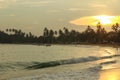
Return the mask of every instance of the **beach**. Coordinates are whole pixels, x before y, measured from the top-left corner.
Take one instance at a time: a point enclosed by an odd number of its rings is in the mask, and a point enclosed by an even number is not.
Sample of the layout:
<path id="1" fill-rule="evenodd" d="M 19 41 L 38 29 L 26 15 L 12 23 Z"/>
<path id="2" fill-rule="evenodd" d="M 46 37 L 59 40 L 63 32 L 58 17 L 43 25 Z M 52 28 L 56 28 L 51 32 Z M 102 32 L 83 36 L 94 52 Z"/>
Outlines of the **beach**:
<path id="1" fill-rule="evenodd" d="M 11 73 L 6 75 L 2 78 L 0 77 L 1 80 L 120 80 L 120 68 L 111 69 L 105 70 L 99 70 L 101 69 L 100 66 L 97 66 L 97 67 L 86 69 L 87 70 L 78 68 L 76 69 L 70 69 L 70 67 L 68 71 L 68 69 L 64 71 L 59 71 L 58 73 L 58 68 L 59 68 L 61 67 L 57 67 L 56 70 L 56 71 L 51 68 L 52 69 L 46 69 L 46 71 L 38 70 L 26 72 L 24 73 L 25 72 L 14 73 L 16 72 L 11 72 Z M 65 66 L 63 67 L 68 67 L 66 66 Z"/>
<path id="2" fill-rule="evenodd" d="M 48 47 L 44 46 L 30 45 L 26 45 L 6 44 L 1 44 L 0 47 L 0 80 L 109 80 L 111 80 L 109 78 L 112 77 L 114 79 L 111 79 L 112 80 L 120 80 L 118 76 L 120 75 L 119 73 L 120 71 L 119 66 L 120 68 L 120 61 L 119 56 L 120 58 L 119 49 L 120 48 L 116 49 L 115 47 L 103 46 L 83 45 L 53 45 Z"/>
<path id="3" fill-rule="evenodd" d="M 71 64 L 73 65 L 68 65 L 60 66 L 52 68 L 48 68 L 44 69 L 40 70 L 42 69 L 28 71 L 24 71 L 24 70 L 19 72 L 11 71 L 7 74 L 7 73 L 3 75 L 0 75 L 0 80 L 98 80 L 99 78 L 99 71 L 101 68 L 100 66 L 92 67 L 88 68 L 88 67 L 82 64 L 81 65 L 80 63 L 78 68 L 78 64 Z M 83 68 L 79 66 L 83 66 L 87 68 Z M 63 68 L 65 69 L 62 69 Z"/>

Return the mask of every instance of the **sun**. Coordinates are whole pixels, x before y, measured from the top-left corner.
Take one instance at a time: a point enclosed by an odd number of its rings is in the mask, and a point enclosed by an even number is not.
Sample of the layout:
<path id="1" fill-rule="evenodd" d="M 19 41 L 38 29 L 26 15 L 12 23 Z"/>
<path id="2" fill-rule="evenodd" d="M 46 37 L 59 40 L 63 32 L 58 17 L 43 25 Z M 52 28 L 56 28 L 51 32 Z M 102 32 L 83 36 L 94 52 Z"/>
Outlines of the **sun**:
<path id="1" fill-rule="evenodd" d="M 70 21 L 71 24 L 80 25 L 89 25 L 96 26 L 96 24 L 98 24 L 99 21 L 103 26 L 107 26 L 105 25 L 110 26 L 112 25 L 120 22 L 120 16 L 116 16 L 102 15 L 98 15 L 96 16 L 85 16 L 74 20 Z"/>
<path id="2" fill-rule="evenodd" d="M 103 25 L 112 24 L 113 23 L 112 19 L 115 17 L 113 16 L 99 15 L 101 16 L 94 16 L 94 18 L 95 18 L 97 22 L 99 22 Z"/>

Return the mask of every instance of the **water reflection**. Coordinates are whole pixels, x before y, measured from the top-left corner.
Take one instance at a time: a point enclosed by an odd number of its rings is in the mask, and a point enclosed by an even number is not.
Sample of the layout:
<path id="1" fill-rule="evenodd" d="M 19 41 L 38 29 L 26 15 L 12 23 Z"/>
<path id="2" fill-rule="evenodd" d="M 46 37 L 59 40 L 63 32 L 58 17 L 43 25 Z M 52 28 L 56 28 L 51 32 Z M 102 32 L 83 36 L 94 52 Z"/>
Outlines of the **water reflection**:
<path id="1" fill-rule="evenodd" d="M 102 68 L 102 70 L 112 69 L 120 67 L 120 63 L 116 62 L 118 63 L 112 63 L 108 65 L 104 65 Z"/>
<path id="2" fill-rule="evenodd" d="M 115 55 L 117 52 L 118 51 L 114 48 L 110 49 L 112 48 L 107 48 L 103 50 L 100 50 L 104 52 L 101 53 L 101 56 L 106 56 Z"/>
<path id="3" fill-rule="evenodd" d="M 120 80 L 120 69 L 112 69 L 110 70 L 105 70 L 100 72 L 100 76 L 99 80 Z"/>
<path id="4" fill-rule="evenodd" d="M 102 65 L 102 71 L 100 72 L 100 76 L 99 80 L 120 80 L 120 61 L 119 57 L 115 56 L 116 57 L 110 57 L 112 58 L 102 60 L 101 63 L 113 61 L 117 61 L 114 63 L 106 64 Z M 119 52 L 119 48 L 114 48 L 112 49 L 108 48 L 103 51 L 104 53 L 100 55 L 103 56 L 107 56 L 114 55 L 118 55 L 120 51 Z M 99 61 L 99 63 L 100 63 L 100 62 Z"/>
<path id="5" fill-rule="evenodd" d="M 120 63 L 119 61 L 119 57 L 117 56 L 113 56 L 115 57 L 111 57 L 104 59 L 96 61 L 96 63 L 101 65 L 102 66 L 102 70 L 111 69 L 119 67 Z M 118 55 L 119 53 L 119 49 L 115 47 L 114 48 L 112 47 L 108 47 L 104 48 L 100 48 L 98 52 L 97 56 L 101 57 L 108 56 Z"/>

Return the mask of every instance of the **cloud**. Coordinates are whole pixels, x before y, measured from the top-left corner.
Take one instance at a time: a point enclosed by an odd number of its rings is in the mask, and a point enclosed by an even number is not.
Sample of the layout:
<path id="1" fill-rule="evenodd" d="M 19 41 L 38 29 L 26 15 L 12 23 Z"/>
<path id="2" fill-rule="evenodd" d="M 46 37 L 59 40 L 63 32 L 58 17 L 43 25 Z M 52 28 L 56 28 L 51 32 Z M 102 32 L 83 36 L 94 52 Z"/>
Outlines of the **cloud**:
<path id="1" fill-rule="evenodd" d="M 0 0 L 0 9 L 5 8 L 6 8 L 12 3 L 16 2 L 16 0 Z"/>
<path id="2" fill-rule="evenodd" d="M 29 5 L 33 7 L 38 6 L 46 6 L 54 1 L 25 1 L 22 3 L 21 4 L 25 5 Z"/>
<path id="3" fill-rule="evenodd" d="M 51 13 L 57 13 L 61 11 L 59 10 L 49 10 L 46 12 Z"/>
<path id="4" fill-rule="evenodd" d="M 46 6 L 53 2 L 52 0 L 35 0 L 37 1 L 33 0 L 0 0 L 0 9 L 7 8 L 11 5 L 16 2 L 16 5 L 22 6 L 23 5 L 32 6 L 30 7 L 42 6 Z"/>
<path id="5" fill-rule="evenodd" d="M 88 25 L 95 22 L 95 19 L 93 17 L 89 16 L 87 17 L 81 17 L 81 18 L 70 21 L 71 24 L 80 25 Z"/>
<path id="6" fill-rule="evenodd" d="M 98 8 L 104 8 L 108 6 L 104 4 L 103 4 L 91 4 L 91 7 Z"/>
<path id="7" fill-rule="evenodd" d="M 67 10 L 72 11 L 83 11 L 87 9 L 77 8 L 70 8 Z"/>
<path id="8" fill-rule="evenodd" d="M 91 3 L 89 3 L 88 6 L 92 8 L 102 8 L 102 9 L 107 7 L 108 6 L 107 3 L 95 2 Z"/>

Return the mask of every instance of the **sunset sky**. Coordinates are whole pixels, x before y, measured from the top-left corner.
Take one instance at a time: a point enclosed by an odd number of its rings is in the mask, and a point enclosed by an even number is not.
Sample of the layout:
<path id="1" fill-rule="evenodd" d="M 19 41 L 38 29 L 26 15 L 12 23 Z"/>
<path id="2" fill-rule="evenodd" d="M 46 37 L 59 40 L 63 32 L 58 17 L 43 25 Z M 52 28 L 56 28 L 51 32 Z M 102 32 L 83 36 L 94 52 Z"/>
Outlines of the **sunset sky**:
<path id="1" fill-rule="evenodd" d="M 102 15 L 119 16 L 120 10 L 120 0 L 83 0 L 0 0 L 0 29 L 13 28 L 21 29 L 28 32 L 30 31 L 35 34 L 40 34 L 44 27 L 47 27 L 53 29 L 59 29 L 63 27 L 66 27 L 70 29 L 76 29 L 80 31 L 84 30 L 86 28 L 81 24 L 77 25 L 73 23 L 70 22 L 84 17 L 91 16 Z M 86 23 L 85 25 L 87 25 Z"/>

